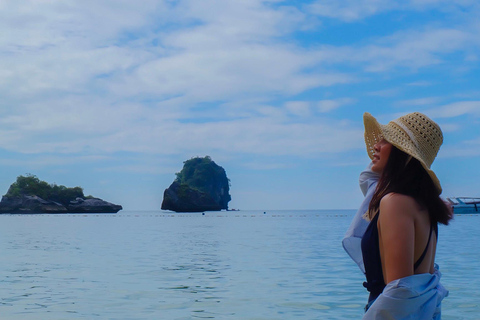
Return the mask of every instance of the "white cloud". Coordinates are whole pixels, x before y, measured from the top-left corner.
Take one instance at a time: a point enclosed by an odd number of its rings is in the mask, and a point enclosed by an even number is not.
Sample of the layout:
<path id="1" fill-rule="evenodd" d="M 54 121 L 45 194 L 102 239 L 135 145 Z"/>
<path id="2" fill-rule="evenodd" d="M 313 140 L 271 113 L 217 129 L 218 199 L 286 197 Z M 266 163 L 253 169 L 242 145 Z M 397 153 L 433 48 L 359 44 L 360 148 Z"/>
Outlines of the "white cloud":
<path id="1" fill-rule="evenodd" d="M 469 157 L 480 157 L 480 138 L 477 139 L 465 141 L 452 145 L 442 146 L 439 153 L 439 158 L 446 158 Z"/>
<path id="2" fill-rule="evenodd" d="M 326 64 L 346 66 L 354 66 L 363 71 L 380 74 L 385 74 L 386 72 L 399 70 L 404 71 L 406 67 L 408 72 L 415 71 L 421 68 L 450 63 L 453 54 L 462 54 L 469 57 L 480 48 L 480 41 L 477 35 L 480 29 L 480 25 L 476 22 L 472 23 L 467 22 L 456 26 L 425 25 L 421 27 L 399 30 L 389 35 L 370 39 L 359 44 L 354 43 L 342 46 L 325 45 L 320 47 L 316 53 L 322 57 L 322 61 Z M 451 72 L 456 71 L 455 66 L 459 70 L 466 67 L 463 59 L 461 65 L 452 66 Z"/>
<path id="3" fill-rule="evenodd" d="M 326 113 L 338 108 L 347 104 L 350 104 L 354 102 L 354 100 L 350 98 L 338 98 L 340 99 L 335 99 L 321 100 L 317 102 L 317 106 L 319 111 L 322 113 Z"/>
<path id="4" fill-rule="evenodd" d="M 269 5 L 276 1 L 269 1 L 247 0 L 243 1 L 207 0 L 201 2 L 193 0 L 188 0 L 180 2 L 174 13 L 178 20 L 194 22 L 193 27 L 179 30 L 166 37 L 165 42 L 170 46 L 181 48 L 189 47 L 204 48 L 219 48 L 222 43 L 227 45 L 242 42 L 260 43 L 264 41 L 272 42 L 272 36 L 280 36 L 297 29 L 299 24 L 302 24 L 305 19 L 305 15 L 295 7 L 279 6 L 274 7 Z"/>
<path id="5" fill-rule="evenodd" d="M 338 19 L 349 22 L 356 21 L 383 11 L 391 10 L 397 7 L 396 1 L 372 0 L 348 0 L 344 1 L 328 0 L 314 1 L 309 7 L 309 10 L 313 13 L 320 16 Z"/>
<path id="6" fill-rule="evenodd" d="M 27 159 L 0 159 L 0 164 L 5 166 L 16 167 L 24 167 L 37 168 L 47 166 L 56 166 L 73 165 L 89 163 L 93 163 L 101 161 L 111 160 L 111 158 L 107 156 L 103 155 L 76 155 L 67 157 L 63 156 L 49 155 L 43 155 L 41 156 L 34 156 Z"/>
<path id="7" fill-rule="evenodd" d="M 375 45 L 371 45 L 364 48 L 362 54 L 358 55 L 359 58 L 364 60 L 368 65 L 366 70 L 374 72 L 384 71 L 398 67 L 403 66 L 415 69 L 426 66 L 442 63 L 443 59 L 441 55 L 464 50 L 466 46 L 470 46 L 473 39 L 473 34 L 465 31 L 453 29 L 428 29 L 430 30 L 418 31 L 412 30 L 404 32 L 399 32 L 391 36 L 384 38 Z"/>
<path id="8" fill-rule="evenodd" d="M 407 84 L 408 86 L 419 87 L 427 87 L 432 85 L 432 83 L 428 81 L 415 81 Z"/>
<path id="9" fill-rule="evenodd" d="M 340 1 L 334 0 L 317 0 L 308 6 L 308 10 L 314 14 L 324 17 L 338 19 L 347 22 L 355 22 L 359 20 L 364 19 L 377 14 L 393 11 L 420 11 L 430 9 L 453 13 L 461 15 L 466 11 L 474 8 L 478 8 L 478 2 L 474 0 L 409 0 L 405 1 L 395 0 L 344 0 Z"/>
<path id="10" fill-rule="evenodd" d="M 439 123 L 440 127 L 441 127 L 442 131 L 445 135 L 445 133 L 455 132 L 461 129 L 462 125 L 458 123 Z M 429 116 L 431 116 L 430 113 Z"/>
<path id="11" fill-rule="evenodd" d="M 310 102 L 304 101 L 289 101 L 285 103 L 285 108 L 292 114 L 296 116 L 301 116 L 305 117 L 310 115 L 311 111 L 310 110 Z"/>
<path id="12" fill-rule="evenodd" d="M 451 118 L 460 116 L 465 115 L 469 115 L 473 116 L 478 117 L 480 116 L 480 101 L 460 101 L 441 106 L 428 110 L 428 114 L 433 117 L 440 118 Z"/>
<path id="13" fill-rule="evenodd" d="M 478 151 L 478 147 L 480 147 L 480 137 L 475 139 L 465 141 L 464 143 L 472 147 L 475 147 Z M 479 153 L 480 155 L 480 151 L 479 149 Z"/>
<path id="14" fill-rule="evenodd" d="M 392 97 L 396 96 L 400 93 L 400 89 L 398 88 L 393 88 L 389 89 L 379 90 L 376 91 L 368 92 L 368 95 L 372 96 L 385 97 Z"/>
<path id="15" fill-rule="evenodd" d="M 140 4 L 125 0 L 108 0 L 102 1 L 86 0 L 79 2 L 74 1 L 52 0 L 47 1 L 35 0 L 7 0 L 1 2 L 0 21 L 1 28 L 11 30 L 0 35 L 0 45 L 4 48 L 16 49 L 27 48 L 32 50 L 69 43 L 76 43 L 79 47 L 96 44 L 111 44 L 113 38 L 125 31 L 143 27 L 153 19 L 152 12 L 159 16 L 164 11 L 167 15 L 168 1 L 145 0 Z"/>
<path id="16" fill-rule="evenodd" d="M 417 106 L 432 105 L 438 103 L 441 99 L 441 97 L 424 97 L 426 98 L 421 98 L 405 100 L 401 100 L 396 102 L 396 105 L 403 106 Z"/>
<path id="17" fill-rule="evenodd" d="M 254 170 L 258 170 L 262 171 L 267 170 L 272 170 L 285 169 L 290 167 L 291 166 L 284 163 L 273 163 L 262 161 L 258 161 L 260 162 L 250 162 L 242 164 L 245 167 Z"/>
<path id="18" fill-rule="evenodd" d="M 1 3 L 0 28 L 13 31 L 0 34 L 0 90 L 3 100 L 0 110 L 0 147 L 12 151 L 26 153 L 56 152 L 61 153 L 109 153 L 121 151 L 169 154 L 193 150 L 202 154 L 204 149 L 265 154 L 316 154 L 343 151 L 358 147 L 349 137 L 362 130 L 343 126 L 341 119 L 327 123 L 313 117 L 304 123 L 292 123 L 288 121 L 291 115 L 309 118 L 314 112 L 327 113 L 353 102 L 350 98 L 335 98 L 308 103 L 291 97 L 309 90 L 358 81 L 358 75 L 334 69 L 332 65 L 354 65 L 369 71 L 382 72 L 405 66 L 415 68 L 441 62 L 442 55 L 460 51 L 472 44 L 474 32 L 449 28 L 402 31 L 366 44 L 339 47 L 323 46 L 305 48 L 286 37 L 309 24 L 308 13 L 302 13 L 300 9 L 266 1 L 144 1 L 140 4 L 129 1 L 100 1 L 68 2 L 58 1 L 9 1 Z M 392 8 L 392 4 L 380 1 L 344 2 L 343 19 L 354 19 Z M 275 108 L 267 102 L 279 97 L 293 100 Z M 324 2 L 324 15 L 332 14 L 337 2 Z"/>
<path id="19" fill-rule="evenodd" d="M 5 30 L 11 30 L 0 35 L 0 89 L 5 107 L 0 106 L 0 146 L 6 150 L 23 153 L 109 153 L 121 151 L 167 154 L 192 150 L 200 151 L 207 149 L 241 152 L 284 154 L 317 152 L 316 143 L 304 133 L 321 134 L 322 129 L 311 124 L 292 126 L 286 124 L 287 113 L 265 104 L 244 107 L 241 112 L 229 106 L 229 102 L 241 100 L 267 100 L 270 95 L 288 96 L 314 88 L 353 81 L 351 76 L 336 72 L 310 72 L 323 61 L 323 56 L 276 39 L 300 27 L 307 20 L 303 13 L 293 7 L 271 6 L 268 2 L 252 0 L 238 2 L 209 0 L 204 2 L 192 1 L 169 2 L 145 1 L 139 4 L 128 1 L 90 1 L 78 2 L 50 1 L 4 1 L 0 25 Z M 309 108 L 287 103 L 289 113 L 306 116 Z M 222 101 L 216 109 L 201 110 L 200 103 L 217 103 Z M 307 150 L 293 146 L 300 141 Z"/>
<path id="20" fill-rule="evenodd" d="M 85 123 L 85 129 L 81 123 L 87 118 L 81 118 L 79 123 L 69 122 L 64 123 L 61 119 L 40 118 L 38 124 L 34 116 L 40 113 L 32 113 L 18 132 L 4 126 L 0 129 L 0 146 L 7 150 L 23 153 L 74 153 L 85 152 L 93 154 L 105 154 L 123 151 L 137 153 L 169 154 L 192 153 L 203 154 L 207 150 L 228 154 L 240 153 L 274 155 L 309 155 L 344 152 L 359 146 L 350 136 L 358 136 L 361 141 L 361 130 L 337 121 L 331 121 L 327 124 L 318 121 L 293 124 L 285 120 L 285 113 L 254 115 L 244 119 L 197 123 L 193 122 L 183 123 L 175 120 L 161 119 L 161 110 L 142 110 L 146 119 L 132 120 L 134 113 L 111 113 L 111 120 L 107 114 L 100 118 L 92 118 L 93 124 Z M 18 124 L 21 119 L 12 119 Z M 48 126 L 48 120 L 53 123 Z"/>
<path id="21" fill-rule="evenodd" d="M 451 11 L 456 9 L 459 10 L 464 9 L 470 7 L 474 7 L 478 5 L 478 2 L 474 0 L 411 0 L 407 2 L 409 6 L 414 9 L 425 9 L 429 7 L 432 8 L 432 7 L 436 8 L 440 10 L 442 9 L 446 10 L 447 9 Z"/>
<path id="22" fill-rule="evenodd" d="M 204 101 L 213 101 L 268 94 L 294 94 L 316 87 L 351 82 L 353 77 L 336 72 L 308 73 L 322 61 L 322 56 L 275 39 L 286 34 L 307 20 L 301 12 L 293 7 L 279 7 L 274 9 L 263 1 L 210 1 L 200 2 L 196 1 L 182 1 L 175 5 L 160 2 L 148 1 L 133 5 L 130 1 L 110 2 L 65 3 L 61 1 L 39 2 L 25 2 L 13 18 L 7 19 L 14 11 L 14 2 L 9 2 L 4 16 L 3 27 L 14 30 L 16 34 L 3 33 L 0 42 L 4 50 L 0 62 L 0 91 L 8 99 L 39 100 L 52 95 L 80 95 L 85 94 L 112 95 L 118 99 L 145 98 L 163 100 L 182 97 L 192 104 Z M 165 28 L 155 33 L 157 20 Z"/>
<path id="23" fill-rule="evenodd" d="M 226 48 L 222 50 L 203 51 L 190 51 L 167 57 L 163 57 L 147 62 L 135 69 L 132 73 L 128 73 L 113 81 L 109 80 L 110 90 L 119 95 L 128 95 L 145 94 L 166 97 L 173 95 L 183 95 L 188 98 L 197 101 L 210 101 L 236 97 L 240 94 L 244 96 L 269 93 L 295 94 L 315 87 L 350 82 L 350 76 L 338 74 L 309 75 L 302 72 L 312 67 L 318 62 L 313 55 L 295 52 L 289 48 L 263 45 L 247 45 L 234 48 Z"/>

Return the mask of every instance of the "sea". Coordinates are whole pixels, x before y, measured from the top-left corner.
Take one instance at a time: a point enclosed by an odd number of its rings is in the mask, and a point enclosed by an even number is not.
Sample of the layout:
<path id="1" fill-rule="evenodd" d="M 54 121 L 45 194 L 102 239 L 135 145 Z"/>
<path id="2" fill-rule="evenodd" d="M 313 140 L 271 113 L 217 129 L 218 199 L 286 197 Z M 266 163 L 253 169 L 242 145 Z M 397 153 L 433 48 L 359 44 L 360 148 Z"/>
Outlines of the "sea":
<path id="1" fill-rule="evenodd" d="M 197 213 L 174 213 L 162 211 L 122 211 L 116 214 L 78 214 L 0 215 L 0 319 L 14 320 L 107 319 L 129 320 L 152 319 L 250 319 L 254 320 L 293 319 L 361 319 L 368 294 L 363 286 L 364 276 L 342 248 L 341 241 L 356 210 L 267 211 L 259 210 Z M 480 319 L 480 215 L 457 215 L 449 226 L 440 226 L 437 260 L 443 275 L 442 283 L 450 291 L 442 306 L 442 319 Z"/>

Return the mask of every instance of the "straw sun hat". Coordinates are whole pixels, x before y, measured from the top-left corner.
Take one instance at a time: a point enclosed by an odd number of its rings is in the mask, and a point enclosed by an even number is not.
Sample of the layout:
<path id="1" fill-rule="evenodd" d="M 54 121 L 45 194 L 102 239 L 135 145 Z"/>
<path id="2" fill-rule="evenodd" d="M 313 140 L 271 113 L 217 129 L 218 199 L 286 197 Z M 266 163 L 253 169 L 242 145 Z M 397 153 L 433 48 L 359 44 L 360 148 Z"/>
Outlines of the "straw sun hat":
<path id="1" fill-rule="evenodd" d="M 372 160 L 375 152 L 374 145 L 383 138 L 396 147 L 419 161 L 432 179 L 435 186 L 440 194 L 442 190 L 440 183 L 436 175 L 430 168 L 438 152 L 443 141 L 443 135 L 439 126 L 432 120 L 423 114 L 418 112 L 411 113 L 391 121 L 386 125 L 380 125 L 377 121 L 370 113 L 366 112 L 363 117 L 365 129 L 365 141 L 368 154 Z"/>

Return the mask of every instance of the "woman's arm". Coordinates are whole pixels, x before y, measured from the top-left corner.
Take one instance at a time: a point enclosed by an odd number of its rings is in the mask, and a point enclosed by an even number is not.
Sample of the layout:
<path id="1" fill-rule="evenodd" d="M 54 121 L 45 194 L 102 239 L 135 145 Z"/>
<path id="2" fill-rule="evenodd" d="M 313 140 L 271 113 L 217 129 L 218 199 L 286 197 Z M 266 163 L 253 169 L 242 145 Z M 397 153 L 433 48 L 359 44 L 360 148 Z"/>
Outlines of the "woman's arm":
<path id="1" fill-rule="evenodd" d="M 418 208 L 414 199 L 405 195 L 391 193 L 382 198 L 380 205 L 380 215 L 378 220 L 378 224 L 380 245 L 380 252 L 382 260 L 384 279 L 387 284 L 394 280 L 413 275 L 414 273 L 414 256 L 415 234 L 415 225 L 414 216 Z"/>

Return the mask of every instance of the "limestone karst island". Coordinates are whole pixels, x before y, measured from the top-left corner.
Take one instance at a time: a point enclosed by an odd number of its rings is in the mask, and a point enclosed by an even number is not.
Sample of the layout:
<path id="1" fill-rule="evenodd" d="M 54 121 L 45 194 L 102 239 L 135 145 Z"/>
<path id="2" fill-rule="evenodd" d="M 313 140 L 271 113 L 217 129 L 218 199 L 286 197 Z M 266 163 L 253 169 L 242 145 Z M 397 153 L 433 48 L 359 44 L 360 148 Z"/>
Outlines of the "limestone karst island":
<path id="1" fill-rule="evenodd" d="M 19 176 L 16 181 L 9 188 L 7 192 L 2 198 L 0 205 L 0 213 L 11 213 L 15 214 L 20 213 L 30 214 L 35 213 L 116 213 L 122 209 L 122 205 L 116 205 L 95 197 L 89 196 L 85 196 L 81 187 L 68 188 L 62 185 L 50 184 L 40 180 L 35 175 L 29 175 L 25 176 Z"/>
<path id="2" fill-rule="evenodd" d="M 164 191 L 164 196 L 161 208 L 163 210 L 169 210 L 177 212 L 196 212 L 228 210 L 228 203 L 231 199 L 229 192 L 229 180 L 224 169 L 213 161 L 208 155 L 204 157 L 196 157 L 184 162 L 183 170 L 176 174 L 176 178 L 167 190 Z"/>

